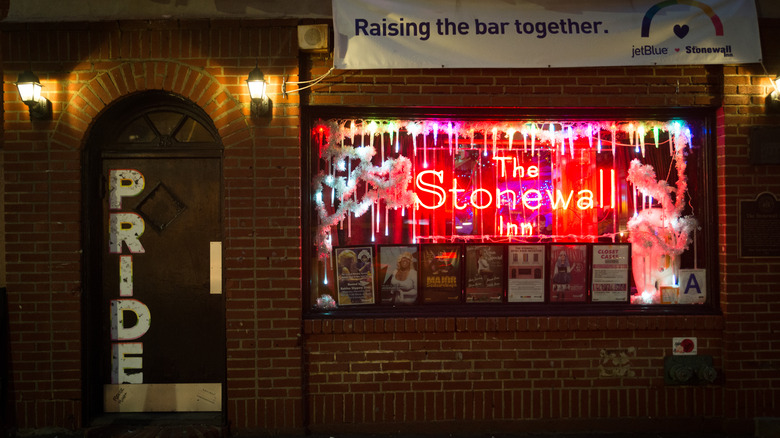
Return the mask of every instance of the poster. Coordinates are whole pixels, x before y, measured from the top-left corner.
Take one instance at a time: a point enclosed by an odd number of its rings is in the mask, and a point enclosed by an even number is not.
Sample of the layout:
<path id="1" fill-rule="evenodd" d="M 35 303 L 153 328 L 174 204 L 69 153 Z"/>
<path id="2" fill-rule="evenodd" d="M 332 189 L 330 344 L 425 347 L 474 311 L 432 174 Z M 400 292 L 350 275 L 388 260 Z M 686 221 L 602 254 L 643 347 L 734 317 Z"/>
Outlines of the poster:
<path id="1" fill-rule="evenodd" d="M 571 244 L 567 245 L 551 245 L 550 269 L 551 273 L 550 302 L 585 302 L 587 298 L 587 246 L 579 244 Z"/>
<path id="2" fill-rule="evenodd" d="M 508 286 L 508 302 L 544 302 L 545 278 L 545 245 L 509 245 L 508 250 Z"/>
<path id="3" fill-rule="evenodd" d="M 592 250 L 592 302 L 628 302 L 628 296 L 629 245 L 593 245 Z"/>
<path id="4" fill-rule="evenodd" d="M 502 246 L 496 245 L 467 245 L 466 250 L 466 283 L 465 296 L 466 302 L 503 302 L 503 277 L 505 270 L 504 250 Z"/>
<path id="5" fill-rule="evenodd" d="M 351 305 L 374 304 L 374 278 L 373 247 L 369 246 L 361 247 L 336 248 L 335 253 L 338 305 Z"/>
<path id="6" fill-rule="evenodd" d="M 679 287 L 675 286 L 660 286 L 661 304 L 677 304 L 678 300 L 679 291 Z"/>
<path id="7" fill-rule="evenodd" d="M 462 250 L 460 245 L 448 244 L 425 244 L 421 246 L 422 258 L 421 281 L 420 286 L 424 303 L 459 303 L 461 296 L 461 280 L 460 263 Z"/>
<path id="8" fill-rule="evenodd" d="M 381 304 L 398 305 L 407 305 L 417 303 L 418 295 L 418 264 L 418 253 L 417 246 L 405 245 L 400 246 L 389 245 L 378 248 L 379 255 L 378 276 L 381 280 L 380 293 Z"/>

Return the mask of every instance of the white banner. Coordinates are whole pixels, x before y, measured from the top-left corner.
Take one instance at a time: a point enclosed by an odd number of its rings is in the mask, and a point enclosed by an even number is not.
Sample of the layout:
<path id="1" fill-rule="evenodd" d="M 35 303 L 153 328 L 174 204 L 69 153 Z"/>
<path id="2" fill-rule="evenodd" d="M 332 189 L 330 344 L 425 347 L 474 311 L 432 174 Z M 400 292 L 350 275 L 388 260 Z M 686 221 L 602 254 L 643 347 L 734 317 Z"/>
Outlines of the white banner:
<path id="1" fill-rule="evenodd" d="M 606 0 L 575 2 L 568 0 L 488 0 L 476 1 L 454 0 L 333 0 L 333 15 L 335 34 L 334 66 L 339 69 L 563 67 L 701 64 L 733 64 L 761 62 L 761 53 L 755 0 Z"/>

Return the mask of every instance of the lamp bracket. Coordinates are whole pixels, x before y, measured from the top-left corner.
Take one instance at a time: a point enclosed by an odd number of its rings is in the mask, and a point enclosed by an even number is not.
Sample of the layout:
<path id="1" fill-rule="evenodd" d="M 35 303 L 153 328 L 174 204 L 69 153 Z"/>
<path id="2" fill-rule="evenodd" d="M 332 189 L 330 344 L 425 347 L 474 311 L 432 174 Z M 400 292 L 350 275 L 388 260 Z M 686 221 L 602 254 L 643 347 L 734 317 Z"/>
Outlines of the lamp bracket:
<path id="1" fill-rule="evenodd" d="M 258 99 L 251 100 L 250 107 L 250 112 L 253 117 L 260 117 L 265 116 L 269 114 L 271 110 L 271 104 L 270 99 L 266 98 Z"/>
<path id="2" fill-rule="evenodd" d="M 31 120 L 41 121 L 46 120 L 52 120 L 52 107 L 51 103 L 48 99 L 42 98 L 40 100 L 32 104 L 28 105 Z"/>

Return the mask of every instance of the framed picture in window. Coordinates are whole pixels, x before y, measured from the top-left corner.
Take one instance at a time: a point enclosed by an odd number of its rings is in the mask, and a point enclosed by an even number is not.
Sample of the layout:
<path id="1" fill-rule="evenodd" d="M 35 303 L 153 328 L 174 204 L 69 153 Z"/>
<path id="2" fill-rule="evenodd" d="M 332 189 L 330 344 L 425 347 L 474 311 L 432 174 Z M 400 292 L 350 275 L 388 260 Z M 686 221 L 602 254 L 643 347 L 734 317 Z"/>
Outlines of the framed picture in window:
<path id="1" fill-rule="evenodd" d="M 525 245 L 509 245 L 507 259 L 507 298 L 508 302 L 545 302 L 545 274 L 546 270 L 545 245 L 533 244 Z"/>
<path id="2" fill-rule="evenodd" d="M 465 302 L 483 302 L 498 303 L 503 301 L 503 288 L 505 267 L 504 246 L 485 244 L 487 245 L 466 245 L 465 250 Z"/>
<path id="3" fill-rule="evenodd" d="M 338 306 L 374 304 L 375 300 L 374 254 L 372 246 L 357 246 L 353 247 L 335 248 L 335 254 L 334 259 L 336 275 L 337 298 Z"/>
<path id="4" fill-rule="evenodd" d="M 587 272 L 587 245 L 581 244 L 552 244 L 550 248 L 550 302 L 586 302 L 588 293 Z"/>
<path id="5" fill-rule="evenodd" d="M 416 304 L 419 296 L 418 273 L 419 269 L 418 254 L 418 249 L 416 245 L 383 245 L 378 248 L 378 258 L 377 270 L 380 281 L 380 304 L 395 305 L 405 305 Z"/>
<path id="6" fill-rule="evenodd" d="M 628 302 L 629 288 L 630 245 L 626 244 L 611 244 L 607 245 L 596 244 L 592 245 L 592 259 L 591 286 L 592 302 Z"/>
<path id="7" fill-rule="evenodd" d="M 422 297 L 424 303 L 457 303 L 461 301 L 461 262 L 462 246 L 457 244 L 422 244 L 422 249 L 420 286 Z"/>

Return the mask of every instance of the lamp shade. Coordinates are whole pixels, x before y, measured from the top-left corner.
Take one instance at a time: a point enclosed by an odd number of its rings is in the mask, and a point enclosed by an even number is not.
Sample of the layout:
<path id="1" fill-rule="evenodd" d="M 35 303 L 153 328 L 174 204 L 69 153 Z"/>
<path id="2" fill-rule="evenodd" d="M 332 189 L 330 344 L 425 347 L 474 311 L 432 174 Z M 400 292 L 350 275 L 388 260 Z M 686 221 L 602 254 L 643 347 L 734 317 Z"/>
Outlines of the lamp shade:
<path id="1" fill-rule="evenodd" d="M 769 103 L 773 106 L 773 110 L 777 110 L 778 103 L 780 103 L 780 76 L 771 81 L 772 86 L 772 90 L 769 96 Z"/>
<path id="2" fill-rule="evenodd" d="M 251 71 L 246 81 L 249 89 L 250 98 L 253 100 L 261 100 L 265 98 L 265 94 L 266 84 L 262 71 L 257 67 Z"/>
<path id="3" fill-rule="evenodd" d="M 18 77 L 16 84 L 21 99 L 25 104 L 30 105 L 37 103 L 40 99 L 42 86 L 40 83 L 39 78 L 31 71 L 28 70 L 21 73 Z"/>

